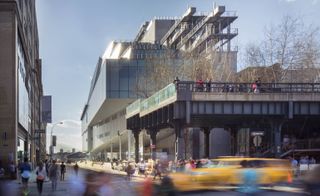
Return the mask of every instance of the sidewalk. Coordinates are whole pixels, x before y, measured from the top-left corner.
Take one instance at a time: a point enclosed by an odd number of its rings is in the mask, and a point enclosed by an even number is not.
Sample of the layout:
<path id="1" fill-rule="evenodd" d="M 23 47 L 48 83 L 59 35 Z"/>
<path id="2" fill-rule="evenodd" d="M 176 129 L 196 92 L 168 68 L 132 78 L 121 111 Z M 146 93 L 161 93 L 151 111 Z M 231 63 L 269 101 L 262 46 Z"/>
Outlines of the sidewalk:
<path id="1" fill-rule="evenodd" d="M 106 163 L 102 165 L 100 164 L 93 164 L 92 166 L 92 162 L 88 161 L 86 162 L 88 163 L 82 162 L 78 162 L 79 168 L 96 171 L 99 172 L 105 172 L 111 174 L 126 176 L 127 176 L 127 174 L 126 172 L 113 169 L 111 167 L 110 163 Z M 138 180 L 138 179 L 141 180 L 145 179 L 145 176 L 143 175 L 139 175 L 137 171 L 133 174 L 133 176 L 134 178 Z"/>
<path id="2" fill-rule="evenodd" d="M 56 191 L 52 191 L 51 182 L 47 178 L 43 184 L 43 187 L 42 196 L 55 196 L 66 195 L 64 196 L 73 195 L 78 195 L 79 191 L 83 191 L 84 187 L 83 180 L 84 174 L 81 172 L 79 172 L 79 176 L 75 176 L 73 170 L 70 168 L 65 177 L 65 180 L 63 181 L 58 180 L 57 184 L 57 188 Z M 28 186 L 28 190 L 23 192 L 22 185 L 18 180 L 13 180 L 3 181 L 0 188 L 0 195 L 11 196 L 27 195 L 28 196 L 38 196 L 37 185 L 35 178 L 35 176 L 32 176 L 29 180 Z"/>

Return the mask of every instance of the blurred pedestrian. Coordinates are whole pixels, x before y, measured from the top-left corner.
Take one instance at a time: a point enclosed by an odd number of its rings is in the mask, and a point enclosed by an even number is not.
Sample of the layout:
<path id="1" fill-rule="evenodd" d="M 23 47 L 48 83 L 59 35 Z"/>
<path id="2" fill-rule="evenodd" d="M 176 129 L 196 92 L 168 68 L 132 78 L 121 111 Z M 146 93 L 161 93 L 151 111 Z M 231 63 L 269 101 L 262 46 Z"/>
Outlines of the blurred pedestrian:
<path id="1" fill-rule="evenodd" d="M 36 176 L 37 188 L 39 195 L 43 194 L 42 193 L 43 187 L 43 183 L 45 179 L 46 175 L 46 170 L 44 164 L 41 162 L 39 162 L 37 167 L 36 168 L 35 173 L 36 171 L 37 178 Z"/>
<path id="2" fill-rule="evenodd" d="M 0 180 L 4 178 L 5 174 L 5 170 L 2 164 L 2 162 L 0 159 Z"/>
<path id="3" fill-rule="evenodd" d="M 60 172 L 61 176 L 60 174 L 60 180 L 63 181 L 64 181 L 66 170 L 66 166 L 63 161 L 60 166 Z"/>
<path id="4" fill-rule="evenodd" d="M 258 187 L 257 183 L 258 179 L 258 174 L 256 170 L 253 168 L 256 166 L 252 165 L 255 163 L 253 161 L 249 161 L 243 160 L 240 164 L 242 167 L 241 178 L 242 176 L 242 183 L 239 188 L 238 191 L 246 195 L 253 195 L 257 194 L 259 190 Z"/>
<path id="5" fill-rule="evenodd" d="M 11 179 L 15 179 L 16 173 L 16 166 L 13 161 L 11 161 L 8 167 L 10 173 L 10 177 Z"/>
<path id="6" fill-rule="evenodd" d="M 110 182 L 110 178 L 106 173 L 101 172 L 98 176 L 96 181 L 98 182 L 99 186 L 98 190 L 96 191 L 97 193 L 97 195 L 108 196 L 114 196 L 115 194 L 115 193 L 112 186 Z"/>
<path id="7" fill-rule="evenodd" d="M 18 180 L 18 183 L 21 184 L 21 170 L 20 170 L 22 163 L 20 159 L 18 160 L 17 171 L 18 169 L 17 173 L 18 172 L 17 176 Z"/>
<path id="8" fill-rule="evenodd" d="M 176 76 L 173 82 L 173 83 L 177 85 L 178 82 L 180 81 L 178 77 Z"/>
<path id="9" fill-rule="evenodd" d="M 154 176 L 153 180 L 155 180 L 158 175 L 161 181 L 162 175 L 161 177 L 162 171 L 162 166 L 159 160 L 157 160 L 155 165 L 154 168 Z"/>
<path id="10" fill-rule="evenodd" d="M 58 165 L 56 164 L 56 160 L 53 160 L 51 166 L 49 168 L 49 177 L 51 181 L 52 185 L 52 191 L 56 191 L 57 187 L 57 183 L 59 175 Z"/>
<path id="11" fill-rule="evenodd" d="M 164 176 L 162 180 L 160 186 L 159 192 L 158 194 L 162 196 L 173 196 L 177 195 L 174 185 L 171 179 L 167 176 Z"/>
<path id="12" fill-rule="evenodd" d="M 320 195 L 320 166 L 316 166 L 313 170 L 309 171 L 304 178 L 302 178 L 304 184 L 309 195 Z"/>
<path id="13" fill-rule="evenodd" d="M 28 186 L 28 182 L 31 175 L 31 167 L 29 163 L 28 164 L 28 159 L 26 156 L 24 159 L 24 163 L 22 163 L 20 168 L 19 168 L 21 172 L 21 175 L 23 187 L 25 191 L 27 190 Z"/>
<path id="14" fill-rule="evenodd" d="M 204 88 L 204 83 L 202 79 L 201 78 L 197 80 L 196 83 L 196 87 L 198 92 L 202 92 Z"/>
<path id="15" fill-rule="evenodd" d="M 207 77 L 206 86 L 206 91 L 209 92 L 211 91 L 211 85 L 212 81 L 210 77 L 210 79 L 208 78 Z"/>
<path id="16" fill-rule="evenodd" d="M 293 170 L 293 174 L 294 176 L 298 176 L 299 172 L 299 164 L 297 160 L 293 157 L 291 157 L 289 158 L 291 162 L 291 166 Z"/>
<path id="17" fill-rule="evenodd" d="M 257 81 L 256 81 L 251 85 L 251 89 L 253 93 L 258 93 L 257 86 Z"/>
<path id="18" fill-rule="evenodd" d="M 260 93 L 261 91 L 261 80 L 259 76 L 257 80 L 256 81 L 257 89 Z"/>
<path id="19" fill-rule="evenodd" d="M 77 177 L 78 175 L 78 173 L 79 167 L 77 163 L 74 165 L 74 170 Z"/>
<path id="20" fill-rule="evenodd" d="M 128 165 L 125 170 L 127 174 L 127 180 L 131 180 L 132 176 L 134 173 L 135 169 L 132 163 L 128 162 Z"/>
<path id="21" fill-rule="evenodd" d="M 144 175 L 146 178 L 146 171 L 145 173 L 146 167 L 146 163 L 142 160 L 141 160 L 138 166 L 139 166 L 139 173 L 140 175 Z"/>

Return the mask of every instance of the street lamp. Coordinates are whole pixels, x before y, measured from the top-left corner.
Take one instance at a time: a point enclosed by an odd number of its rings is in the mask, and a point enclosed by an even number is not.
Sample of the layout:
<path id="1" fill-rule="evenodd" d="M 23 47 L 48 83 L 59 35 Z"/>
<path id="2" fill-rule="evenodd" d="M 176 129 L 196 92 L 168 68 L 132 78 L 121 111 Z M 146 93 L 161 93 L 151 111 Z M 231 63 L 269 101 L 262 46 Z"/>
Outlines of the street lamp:
<path id="1" fill-rule="evenodd" d="M 52 127 L 51 128 L 51 135 L 50 133 L 51 138 L 50 149 L 49 148 L 50 152 L 50 158 L 52 161 L 53 150 L 54 146 L 53 148 L 53 137 L 52 133 L 53 135 L 53 130 L 55 126 L 59 124 L 63 124 L 63 122 L 61 121 L 57 123 L 54 123 Z"/>
<path id="2" fill-rule="evenodd" d="M 122 133 L 121 135 L 120 130 L 118 130 L 118 134 L 119 138 L 118 136 L 119 140 L 119 160 L 121 160 L 122 159 L 121 152 L 122 151 L 121 146 L 121 137 Z"/>

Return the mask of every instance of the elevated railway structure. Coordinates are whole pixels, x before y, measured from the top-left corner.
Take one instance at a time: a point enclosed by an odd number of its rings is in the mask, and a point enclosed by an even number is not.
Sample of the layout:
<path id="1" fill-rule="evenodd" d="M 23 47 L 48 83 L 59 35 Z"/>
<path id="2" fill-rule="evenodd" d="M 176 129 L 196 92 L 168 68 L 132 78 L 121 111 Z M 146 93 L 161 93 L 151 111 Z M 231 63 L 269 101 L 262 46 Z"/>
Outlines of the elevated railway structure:
<path id="1" fill-rule="evenodd" d="M 251 84 L 245 83 L 205 83 L 200 85 L 195 82 L 181 81 L 177 83 L 169 85 L 148 98 L 143 100 L 138 100 L 128 106 L 126 110 L 127 128 L 133 131 L 136 142 L 135 145 L 135 152 L 136 160 L 139 160 L 139 144 L 138 140 L 140 131 L 145 129 L 150 136 L 152 145 L 156 146 L 157 138 L 157 134 L 163 129 L 169 127 L 173 128 L 176 140 L 175 154 L 177 159 L 184 158 L 180 150 L 182 145 L 183 129 L 196 127 L 201 128 L 204 134 L 205 152 L 205 156 L 209 157 L 209 137 L 210 131 L 214 128 L 224 128 L 230 131 L 230 134 L 233 139 L 233 153 L 236 154 L 236 135 L 240 128 L 260 128 L 265 130 L 266 144 L 269 148 L 267 149 L 272 156 L 279 157 L 283 154 L 282 143 L 283 134 L 290 130 L 295 130 L 299 131 L 309 129 L 320 130 L 319 120 L 320 118 L 320 83 L 264 83 L 260 85 L 259 93 L 254 93 L 251 89 Z"/>

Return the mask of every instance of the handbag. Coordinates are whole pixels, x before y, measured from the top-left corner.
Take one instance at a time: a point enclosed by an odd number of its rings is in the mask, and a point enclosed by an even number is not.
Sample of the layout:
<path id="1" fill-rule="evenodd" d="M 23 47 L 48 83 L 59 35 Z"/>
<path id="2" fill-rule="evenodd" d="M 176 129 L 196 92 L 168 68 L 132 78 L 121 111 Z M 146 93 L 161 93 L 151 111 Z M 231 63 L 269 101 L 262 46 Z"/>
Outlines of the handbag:
<path id="1" fill-rule="evenodd" d="M 37 178 L 35 179 L 40 180 L 44 180 L 45 177 L 42 175 L 37 175 Z"/>

